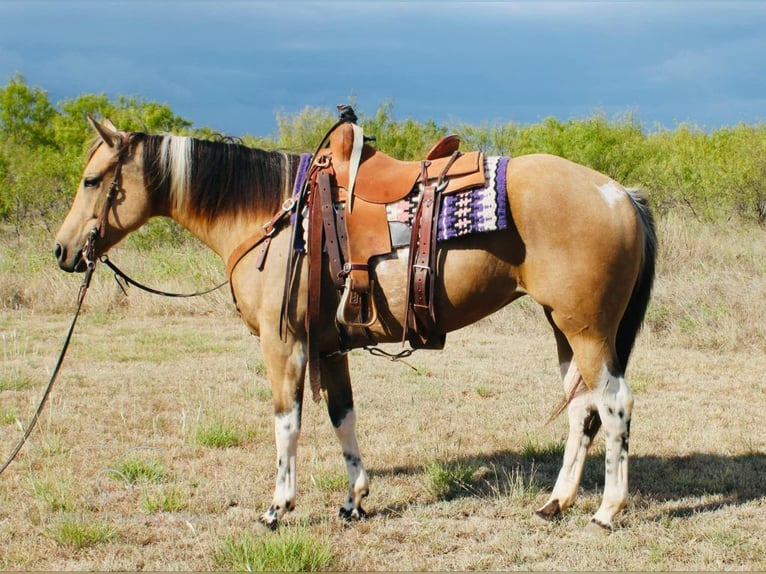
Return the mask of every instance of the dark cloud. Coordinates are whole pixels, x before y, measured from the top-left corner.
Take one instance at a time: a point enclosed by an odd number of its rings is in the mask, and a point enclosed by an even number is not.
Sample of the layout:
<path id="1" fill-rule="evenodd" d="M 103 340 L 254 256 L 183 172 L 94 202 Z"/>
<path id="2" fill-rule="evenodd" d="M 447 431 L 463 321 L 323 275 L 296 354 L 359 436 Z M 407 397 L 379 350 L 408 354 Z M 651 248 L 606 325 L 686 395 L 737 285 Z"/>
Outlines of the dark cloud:
<path id="1" fill-rule="evenodd" d="M 370 115 L 382 102 L 394 101 L 396 116 L 477 123 L 502 121 L 533 122 L 552 115 L 562 119 L 586 116 L 598 110 L 611 114 L 634 110 L 647 126 L 689 121 L 705 128 L 764 119 L 766 3 L 754 2 L 392 2 L 98 1 L 4 1 L 0 3 L 0 82 L 21 71 L 29 83 L 48 90 L 53 102 L 90 92 L 141 96 L 169 104 L 175 112 L 201 125 L 234 134 L 274 132 L 276 111 L 296 111 L 308 106 L 331 108 L 353 94 L 362 110 Z"/>

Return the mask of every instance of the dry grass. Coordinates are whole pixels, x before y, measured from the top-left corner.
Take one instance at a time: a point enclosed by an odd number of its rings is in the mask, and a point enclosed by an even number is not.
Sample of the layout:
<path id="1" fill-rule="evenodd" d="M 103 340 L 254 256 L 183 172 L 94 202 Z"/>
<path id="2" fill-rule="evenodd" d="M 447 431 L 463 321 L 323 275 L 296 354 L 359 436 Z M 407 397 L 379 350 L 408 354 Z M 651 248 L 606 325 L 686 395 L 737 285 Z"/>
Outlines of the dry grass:
<path id="1" fill-rule="evenodd" d="M 589 538 L 581 530 L 600 501 L 603 478 L 600 442 L 586 468 L 578 504 L 558 522 L 542 523 L 533 516 L 555 481 L 566 425 L 563 417 L 546 426 L 542 423 L 561 394 L 553 340 L 540 311 L 524 300 L 448 338 L 447 352 L 419 352 L 409 359 L 418 371 L 355 351 L 350 357 L 359 416 L 359 437 L 372 482 L 367 521 L 348 526 L 335 517 L 343 496 L 343 460 L 323 406 L 307 402 L 299 456 L 299 508 L 286 519 L 283 534 L 263 533 L 254 524 L 272 497 L 275 457 L 270 399 L 256 340 L 247 336 L 224 293 L 191 301 L 161 300 L 132 290 L 127 300 L 116 293 L 105 270 L 99 273 L 55 392 L 29 443 L 0 480 L 0 563 L 2 570 L 210 570 L 243 567 L 235 558 L 222 559 L 231 548 L 250 549 L 297 538 L 303 551 L 317 547 L 319 568 L 334 570 L 717 570 L 765 570 L 766 436 L 761 423 L 766 402 L 766 242 L 761 228 L 710 227 L 670 218 L 660 222 L 661 256 L 655 299 L 627 376 L 636 394 L 632 439 L 631 500 L 611 536 Z M 8 274 L 13 256 L 3 251 L 0 289 L 5 307 L 0 313 L 0 455 L 10 451 L 38 400 L 62 340 L 80 278 L 57 273 L 51 260 L 18 274 Z M 198 288 L 217 279 L 215 263 L 188 257 L 191 281 L 167 280 L 166 288 Z M 126 251 L 113 257 L 150 278 L 155 264 Z M 201 429 L 220 437 L 233 431 L 237 441 L 199 440 Z M 434 477 L 448 481 L 449 497 L 435 487 Z"/>

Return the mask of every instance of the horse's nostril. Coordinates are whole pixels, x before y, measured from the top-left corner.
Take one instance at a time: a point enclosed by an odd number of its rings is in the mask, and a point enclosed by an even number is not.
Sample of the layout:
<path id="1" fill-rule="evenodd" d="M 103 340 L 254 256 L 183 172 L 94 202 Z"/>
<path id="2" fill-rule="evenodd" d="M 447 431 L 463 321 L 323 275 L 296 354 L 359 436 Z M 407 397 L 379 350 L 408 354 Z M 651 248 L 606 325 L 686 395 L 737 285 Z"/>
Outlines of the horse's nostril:
<path id="1" fill-rule="evenodd" d="M 62 246 L 61 245 L 57 243 L 54 247 L 54 254 L 57 260 L 61 260 L 64 251 Z"/>

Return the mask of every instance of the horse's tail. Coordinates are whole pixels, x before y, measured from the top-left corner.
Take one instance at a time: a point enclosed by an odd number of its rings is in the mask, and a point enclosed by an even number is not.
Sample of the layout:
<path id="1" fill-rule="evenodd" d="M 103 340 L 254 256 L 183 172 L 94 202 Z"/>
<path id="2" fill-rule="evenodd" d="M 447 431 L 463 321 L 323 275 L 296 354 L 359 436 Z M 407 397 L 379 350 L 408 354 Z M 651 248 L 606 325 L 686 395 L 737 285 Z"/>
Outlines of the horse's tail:
<path id="1" fill-rule="evenodd" d="M 656 248 L 656 236 L 654 219 L 645 198 L 635 190 L 628 190 L 628 194 L 635 208 L 641 222 L 644 234 L 644 248 L 642 265 L 627 307 L 618 327 L 616 342 L 616 351 L 618 360 L 623 371 L 627 368 L 628 361 L 634 346 L 635 341 L 642 324 L 650 300 L 655 274 Z"/>

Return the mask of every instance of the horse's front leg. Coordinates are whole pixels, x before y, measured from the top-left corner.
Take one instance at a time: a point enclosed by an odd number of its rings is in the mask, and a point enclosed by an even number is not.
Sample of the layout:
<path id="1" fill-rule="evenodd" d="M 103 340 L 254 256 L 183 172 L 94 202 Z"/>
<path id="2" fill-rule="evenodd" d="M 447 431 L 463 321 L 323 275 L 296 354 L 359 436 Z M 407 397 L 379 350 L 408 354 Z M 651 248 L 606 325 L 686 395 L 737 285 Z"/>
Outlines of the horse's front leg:
<path id="1" fill-rule="evenodd" d="M 356 421 L 347 355 L 336 355 L 321 359 L 321 374 L 323 386 L 325 387 L 328 412 L 333 426 L 340 443 L 349 478 L 349 490 L 345 501 L 339 512 L 340 517 L 346 520 L 364 519 L 366 514 L 361 505 L 363 499 L 369 494 L 369 479 L 363 464 L 357 441 L 355 427 Z"/>
<path id="2" fill-rule="evenodd" d="M 294 509 L 297 493 L 297 446 L 300 433 L 304 380 L 306 365 L 305 343 L 299 341 L 281 342 L 277 336 L 274 342 L 262 338 L 262 351 L 268 375 L 271 382 L 275 415 L 274 421 L 277 461 L 276 485 L 272 502 L 268 509 L 261 517 L 261 522 L 273 529 L 277 527 L 279 519 L 287 512 Z"/>

